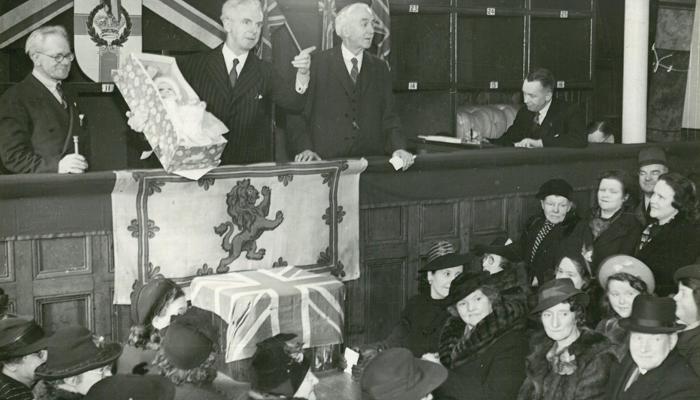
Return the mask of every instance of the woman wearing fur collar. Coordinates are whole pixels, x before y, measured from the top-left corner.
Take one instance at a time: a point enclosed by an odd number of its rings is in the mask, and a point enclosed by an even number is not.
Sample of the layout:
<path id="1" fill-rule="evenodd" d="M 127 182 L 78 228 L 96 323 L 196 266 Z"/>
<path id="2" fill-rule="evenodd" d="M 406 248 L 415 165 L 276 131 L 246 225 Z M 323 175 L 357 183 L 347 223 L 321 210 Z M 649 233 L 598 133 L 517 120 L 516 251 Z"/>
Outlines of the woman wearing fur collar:
<path id="1" fill-rule="evenodd" d="M 609 340 L 602 334 L 584 327 L 585 308 L 588 303 L 588 295 L 575 287 L 569 278 L 551 280 L 542 286 L 538 294 L 538 305 L 532 310 L 532 314 L 538 315 L 544 327 L 544 334 L 536 334 L 532 340 L 531 351 L 527 358 L 526 378 L 518 394 L 518 400 L 584 400 L 603 399 L 609 374 L 614 358 Z"/>
<path id="2" fill-rule="evenodd" d="M 434 393 L 435 399 L 479 399 L 500 400 L 513 399 L 524 377 L 525 360 L 527 345 L 524 332 L 524 318 L 526 314 L 526 302 L 524 296 L 519 300 L 515 297 L 503 297 L 501 293 L 513 288 L 517 288 L 519 283 L 514 270 L 505 270 L 491 276 L 487 272 L 462 274 L 452 282 L 448 299 L 451 317 L 447 320 L 440 337 L 440 362 L 449 369 L 448 378 Z"/>

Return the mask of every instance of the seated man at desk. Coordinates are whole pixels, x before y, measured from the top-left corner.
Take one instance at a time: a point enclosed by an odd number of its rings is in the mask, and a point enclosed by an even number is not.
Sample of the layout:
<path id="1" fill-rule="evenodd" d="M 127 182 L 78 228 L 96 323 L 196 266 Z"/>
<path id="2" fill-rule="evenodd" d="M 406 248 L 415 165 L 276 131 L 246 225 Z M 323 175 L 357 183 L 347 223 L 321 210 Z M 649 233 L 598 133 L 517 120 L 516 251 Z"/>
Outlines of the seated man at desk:
<path id="1" fill-rule="evenodd" d="M 9 173 L 39 173 L 43 172 L 74 173 L 83 173 L 89 167 L 84 155 L 78 154 L 78 141 L 85 146 L 84 137 L 76 138 L 82 136 L 81 121 L 75 102 L 64 94 L 61 82 L 68 77 L 74 56 L 71 51 L 66 30 L 60 26 L 44 26 L 32 32 L 27 39 L 25 50 L 34 65 L 33 71 L 23 80 L 6 91 L 0 99 L 0 173 L 3 172 L 2 163 Z"/>
<path id="2" fill-rule="evenodd" d="M 519 110 L 513 123 L 502 137 L 492 142 L 499 145 L 529 148 L 556 147 L 585 147 L 587 143 L 584 117 L 578 107 L 553 97 L 555 85 L 554 75 L 548 70 L 540 67 L 528 74 L 522 86 L 522 90 L 525 106 Z"/>

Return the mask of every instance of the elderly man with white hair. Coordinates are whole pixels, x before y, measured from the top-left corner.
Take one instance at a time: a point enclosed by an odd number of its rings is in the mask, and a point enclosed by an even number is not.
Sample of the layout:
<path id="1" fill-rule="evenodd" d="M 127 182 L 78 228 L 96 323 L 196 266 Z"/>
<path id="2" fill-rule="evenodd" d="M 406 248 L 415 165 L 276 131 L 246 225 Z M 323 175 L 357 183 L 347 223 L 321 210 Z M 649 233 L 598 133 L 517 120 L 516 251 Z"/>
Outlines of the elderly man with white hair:
<path id="1" fill-rule="evenodd" d="M 86 135 L 81 126 L 77 104 L 63 89 L 62 82 L 68 77 L 74 58 L 66 31 L 62 26 L 44 26 L 32 32 L 27 39 L 25 50 L 34 65 L 32 72 L 23 80 L 6 91 L 0 99 L 0 172 L 19 173 L 83 173 L 89 166 L 83 154 L 87 149 Z M 78 136 L 79 150 L 75 151 L 73 136 Z"/>
<path id="2" fill-rule="evenodd" d="M 676 305 L 671 298 L 661 298 L 645 294 L 635 297 L 630 317 L 620 320 L 620 326 L 629 331 L 629 354 L 623 359 L 619 368 L 613 368 L 608 384 L 606 398 L 610 400 L 661 400 L 700 399 L 700 380 L 688 363 L 677 351 L 678 332 L 686 326 L 676 322 Z"/>
<path id="3" fill-rule="evenodd" d="M 373 23 L 374 15 L 368 5 L 361 3 L 354 3 L 343 8 L 336 17 L 336 33 L 342 40 L 342 45 L 322 52 L 314 57 L 305 117 L 308 124 L 306 131 L 298 135 L 295 141 L 296 161 L 310 161 L 319 159 L 342 158 L 389 154 L 401 160 L 402 169 L 407 169 L 413 162 L 414 156 L 405 150 L 405 141 L 401 134 L 399 118 L 394 109 L 391 74 L 386 63 L 368 52 L 374 35 Z"/>

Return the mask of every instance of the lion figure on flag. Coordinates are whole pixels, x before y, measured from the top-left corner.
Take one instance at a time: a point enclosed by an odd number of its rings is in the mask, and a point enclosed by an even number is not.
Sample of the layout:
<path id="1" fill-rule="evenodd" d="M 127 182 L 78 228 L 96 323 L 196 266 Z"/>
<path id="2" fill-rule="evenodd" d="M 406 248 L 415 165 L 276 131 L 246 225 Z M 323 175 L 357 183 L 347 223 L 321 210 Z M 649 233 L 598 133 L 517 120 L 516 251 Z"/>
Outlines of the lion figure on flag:
<path id="1" fill-rule="evenodd" d="M 246 258 L 253 260 L 262 260 L 266 251 L 263 247 L 258 250 L 256 240 L 266 231 L 273 230 L 283 222 L 284 216 L 282 211 L 277 211 L 274 220 L 266 218 L 270 210 L 271 189 L 264 185 L 260 192 L 250 184 L 250 179 L 245 179 L 237 182 L 226 197 L 227 211 L 232 220 L 220 224 L 214 228 L 216 235 L 223 236 L 222 248 L 229 253 L 228 257 L 222 258 L 217 268 L 217 273 L 225 273 L 229 271 L 229 265 L 238 258 L 242 252 L 246 252 Z M 238 233 L 232 237 L 234 227 L 238 229 Z M 261 193 L 263 198 L 261 202 L 256 205 Z"/>

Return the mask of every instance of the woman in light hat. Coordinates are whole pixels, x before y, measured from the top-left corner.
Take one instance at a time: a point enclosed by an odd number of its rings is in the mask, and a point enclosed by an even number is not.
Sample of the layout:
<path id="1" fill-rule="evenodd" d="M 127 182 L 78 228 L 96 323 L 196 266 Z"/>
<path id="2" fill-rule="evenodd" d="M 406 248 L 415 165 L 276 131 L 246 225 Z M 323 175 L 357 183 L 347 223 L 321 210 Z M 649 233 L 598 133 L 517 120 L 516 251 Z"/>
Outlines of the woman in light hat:
<path id="1" fill-rule="evenodd" d="M 532 336 L 531 351 L 527 358 L 526 380 L 521 387 L 517 399 L 522 400 L 558 400 L 603 399 L 610 370 L 615 359 L 610 350 L 611 344 L 605 336 L 584 326 L 584 311 L 589 300 L 587 294 L 575 288 L 570 278 L 550 280 L 539 289 L 537 306 L 530 312 L 537 316 L 544 326 L 544 331 Z"/>
<path id="2" fill-rule="evenodd" d="M 498 278 L 498 274 L 490 275 L 484 272 L 478 273 L 464 273 L 451 283 L 449 299 L 451 317 L 447 320 L 440 337 L 440 363 L 449 369 L 448 379 L 434 392 L 437 399 L 476 399 L 509 400 L 514 398 L 524 378 L 525 360 L 527 353 L 527 341 L 525 333 L 526 300 L 514 301 L 506 301 L 500 293 L 518 285 L 517 280 L 506 282 Z"/>
<path id="3" fill-rule="evenodd" d="M 151 363 L 161 343 L 163 331 L 169 325 L 172 316 L 184 314 L 188 307 L 187 300 L 183 291 L 174 281 L 163 277 L 158 277 L 143 284 L 135 282 L 131 297 L 130 311 L 132 323 L 124 351 L 117 364 L 117 372 L 121 374 L 143 374 L 147 373 Z"/>
<path id="4" fill-rule="evenodd" d="M 650 215 L 655 221 L 647 226 L 643 232 L 635 256 L 649 267 L 654 274 L 656 281 L 656 293 L 660 296 L 666 296 L 675 292 L 677 286 L 673 280 L 673 276 L 676 270 L 683 266 L 694 263 L 700 254 L 700 235 L 698 229 L 698 200 L 695 184 L 689 179 L 677 173 L 672 172 L 661 175 L 653 190 L 653 194 L 650 200 Z"/>
<path id="5" fill-rule="evenodd" d="M 431 392 L 447 378 L 447 370 L 439 364 L 415 358 L 409 350 L 401 348 L 385 350 L 369 363 L 361 381 L 362 395 L 362 400 L 429 400 L 433 398 Z"/>
<path id="6" fill-rule="evenodd" d="M 687 326 L 679 333 L 677 349 L 680 354 L 686 358 L 699 377 L 700 375 L 700 264 L 693 264 L 684 267 L 676 271 L 674 278 L 678 285 L 678 292 L 673 298 L 676 304 L 676 315 L 679 321 Z"/>
<path id="7" fill-rule="evenodd" d="M 630 316 L 634 299 L 641 294 L 654 294 L 655 280 L 651 271 L 644 263 L 633 257 L 625 255 L 617 255 L 604 260 L 598 274 L 598 279 L 601 287 L 605 288 L 605 295 L 603 301 L 603 305 L 608 317 L 600 321 L 595 330 L 607 336 L 615 346 L 615 354 L 620 360 L 628 351 L 628 332 L 619 325 L 619 320 Z"/>
<path id="8" fill-rule="evenodd" d="M 358 380 L 363 369 L 372 357 L 376 356 L 378 352 L 387 348 L 401 347 L 408 348 L 417 357 L 421 357 L 427 353 L 437 355 L 440 330 L 449 316 L 445 299 L 448 295 L 451 282 L 471 263 L 473 256 L 468 253 L 459 255 L 451 243 L 444 241 L 437 241 L 431 247 L 427 256 L 427 262 L 419 271 L 420 281 L 419 294 L 409 299 L 406 306 L 402 312 L 400 320 L 387 338 L 380 342 L 366 345 L 360 347 L 361 359 L 357 366 L 353 367 L 353 376 Z"/>

